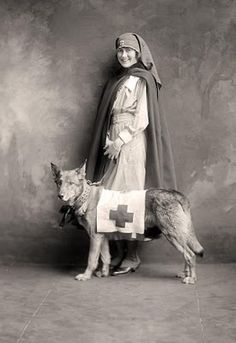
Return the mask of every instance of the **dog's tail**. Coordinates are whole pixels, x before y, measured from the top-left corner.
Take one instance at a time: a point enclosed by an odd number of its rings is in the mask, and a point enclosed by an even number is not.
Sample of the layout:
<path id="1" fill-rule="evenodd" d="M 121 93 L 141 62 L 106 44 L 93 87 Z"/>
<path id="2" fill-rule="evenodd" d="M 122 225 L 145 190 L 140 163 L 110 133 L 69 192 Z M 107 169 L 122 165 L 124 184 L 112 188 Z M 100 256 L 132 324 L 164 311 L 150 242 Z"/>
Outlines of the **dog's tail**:
<path id="1" fill-rule="evenodd" d="M 204 255 L 204 249 L 198 240 L 193 230 L 192 231 L 190 237 L 189 236 L 187 244 L 192 251 L 198 256 L 203 257 Z"/>
<path id="2" fill-rule="evenodd" d="M 204 256 L 204 249 L 199 242 L 195 236 L 195 239 L 190 241 L 188 244 L 191 249 L 192 250 L 193 250 L 196 255 L 202 257 Z"/>
<path id="3" fill-rule="evenodd" d="M 188 233 L 187 244 L 190 249 L 198 256 L 203 257 L 204 255 L 204 249 L 198 240 L 196 236 L 192 220 L 191 212 L 190 208 L 190 204 L 187 198 L 183 197 L 181 205 L 187 216 L 188 228 Z"/>

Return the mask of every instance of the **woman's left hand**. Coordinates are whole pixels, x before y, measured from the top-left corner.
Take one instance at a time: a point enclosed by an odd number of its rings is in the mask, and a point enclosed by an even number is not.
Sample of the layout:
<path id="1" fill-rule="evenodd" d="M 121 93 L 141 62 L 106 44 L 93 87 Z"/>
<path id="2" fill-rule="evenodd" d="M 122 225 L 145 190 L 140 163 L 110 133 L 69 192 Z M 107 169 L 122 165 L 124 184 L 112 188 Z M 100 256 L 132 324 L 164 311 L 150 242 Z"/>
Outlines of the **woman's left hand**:
<path id="1" fill-rule="evenodd" d="M 117 159 L 119 155 L 121 148 L 122 144 L 123 146 L 123 141 L 119 138 L 118 138 L 114 141 L 112 141 L 108 139 L 106 140 L 106 144 L 104 148 L 105 152 L 104 151 L 104 155 L 108 155 L 108 158 L 114 160 L 112 159 Z"/>

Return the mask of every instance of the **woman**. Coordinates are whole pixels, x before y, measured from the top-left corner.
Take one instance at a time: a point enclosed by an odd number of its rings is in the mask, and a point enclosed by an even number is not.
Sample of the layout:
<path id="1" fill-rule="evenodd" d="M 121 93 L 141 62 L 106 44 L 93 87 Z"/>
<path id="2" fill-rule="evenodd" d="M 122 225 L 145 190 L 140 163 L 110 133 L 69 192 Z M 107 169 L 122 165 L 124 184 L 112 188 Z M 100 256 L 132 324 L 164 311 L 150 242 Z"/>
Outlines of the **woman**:
<path id="1" fill-rule="evenodd" d="M 152 187 L 163 188 L 176 188 L 174 167 L 169 137 L 165 119 L 159 108 L 159 91 L 161 87 L 161 82 L 148 46 L 139 35 L 131 33 L 124 33 L 116 41 L 116 57 L 123 70 L 109 81 L 104 89 L 98 109 L 93 140 L 87 163 L 87 179 L 94 181 L 102 180 L 102 184 L 105 188 L 113 190 L 126 191 L 144 189 Z M 112 275 L 117 275 L 135 271 L 141 263 L 137 253 L 137 241 L 131 240 L 127 242 L 127 250 L 126 255 L 119 268 L 114 271 Z"/>

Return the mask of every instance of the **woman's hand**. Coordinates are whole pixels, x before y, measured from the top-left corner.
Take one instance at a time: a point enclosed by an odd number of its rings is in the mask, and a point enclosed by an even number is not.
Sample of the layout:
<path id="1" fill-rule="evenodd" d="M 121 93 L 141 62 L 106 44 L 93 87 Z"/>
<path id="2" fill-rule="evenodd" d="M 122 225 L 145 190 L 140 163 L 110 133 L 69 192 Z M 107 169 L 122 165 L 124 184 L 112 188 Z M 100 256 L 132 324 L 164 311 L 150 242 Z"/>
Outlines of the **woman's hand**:
<path id="1" fill-rule="evenodd" d="M 104 155 L 108 155 L 108 158 L 114 160 L 112 159 L 117 159 L 119 155 L 121 148 L 123 144 L 123 141 L 119 137 L 114 141 L 108 139 L 110 138 L 107 138 L 105 148 L 104 146 L 105 153 L 104 151 Z"/>

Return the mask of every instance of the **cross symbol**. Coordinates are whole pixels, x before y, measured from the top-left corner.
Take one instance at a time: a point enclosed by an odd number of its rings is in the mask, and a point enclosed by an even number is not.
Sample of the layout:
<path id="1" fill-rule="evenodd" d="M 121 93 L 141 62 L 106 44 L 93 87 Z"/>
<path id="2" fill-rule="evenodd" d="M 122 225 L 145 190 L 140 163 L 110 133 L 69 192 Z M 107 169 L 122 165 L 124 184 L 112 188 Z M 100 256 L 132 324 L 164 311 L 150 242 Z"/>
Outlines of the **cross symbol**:
<path id="1" fill-rule="evenodd" d="M 115 220 L 115 223 L 116 227 L 126 228 L 125 227 L 126 222 L 132 223 L 133 221 L 134 213 L 127 212 L 128 206 L 126 205 L 118 205 L 117 210 L 110 210 L 109 217 L 110 220 Z"/>

